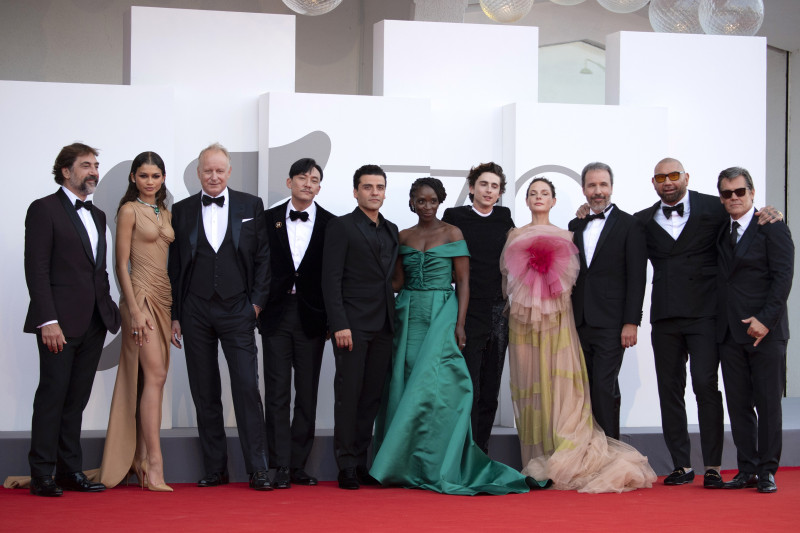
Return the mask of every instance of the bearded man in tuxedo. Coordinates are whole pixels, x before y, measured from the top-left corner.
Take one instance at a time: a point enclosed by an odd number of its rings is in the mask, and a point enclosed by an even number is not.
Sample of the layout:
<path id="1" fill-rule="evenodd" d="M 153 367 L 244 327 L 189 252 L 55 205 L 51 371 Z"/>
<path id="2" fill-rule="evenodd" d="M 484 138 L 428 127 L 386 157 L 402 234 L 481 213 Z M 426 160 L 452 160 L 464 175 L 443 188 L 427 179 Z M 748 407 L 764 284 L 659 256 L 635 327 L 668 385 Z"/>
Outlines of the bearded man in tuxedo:
<path id="1" fill-rule="evenodd" d="M 92 204 L 92 196 L 99 181 L 99 167 L 96 149 L 81 143 L 75 143 L 62 148 L 53 165 L 54 179 L 62 187 L 53 194 L 34 201 L 28 210 L 25 222 L 25 274 L 31 300 L 23 331 L 36 334 L 40 365 L 40 381 L 34 397 L 29 463 L 31 471 L 30 493 L 40 496 L 61 496 L 62 489 L 86 492 L 98 492 L 105 489 L 104 485 L 89 481 L 83 473 L 80 435 L 83 411 L 87 405 L 107 332 L 117 333 L 120 326 L 120 310 L 111 298 L 106 262 L 105 214 Z M 51 476 L 55 468 L 55 481 Z"/>

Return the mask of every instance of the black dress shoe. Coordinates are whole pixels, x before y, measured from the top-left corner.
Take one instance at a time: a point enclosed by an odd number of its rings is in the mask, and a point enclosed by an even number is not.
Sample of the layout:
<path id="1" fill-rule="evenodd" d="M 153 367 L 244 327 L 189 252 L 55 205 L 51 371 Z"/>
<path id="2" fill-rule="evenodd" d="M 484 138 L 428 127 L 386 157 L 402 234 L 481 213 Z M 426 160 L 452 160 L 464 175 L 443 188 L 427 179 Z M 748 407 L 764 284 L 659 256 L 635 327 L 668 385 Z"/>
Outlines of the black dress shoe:
<path id="1" fill-rule="evenodd" d="M 547 479 L 544 484 L 545 485 L 540 485 L 538 481 L 534 478 L 530 476 L 526 476 L 525 479 L 526 484 L 531 491 L 539 490 L 543 490 L 547 489 L 551 487 L 553 483 L 551 479 Z"/>
<path id="2" fill-rule="evenodd" d="M 666 477 L 663 484 L 672 486 L 679 485 L 687 484 L 692 482 L 695 476 L 694 470 L 688 472 L 683 468 L 678 468 Z"/>
<path id="3" fill-rule="evenodd" d="M 380 485 L 379 481 L 369 474 L 369 470 L 364 465 L 360 465 L 356 467 L 356 474 L 360 484 L 367 486 L 375 486 Z"/>
<path id="4" fill-rule="evenodd" d="M 57 475 L 54 482 L 64 490 L 68 490 L 82 492 L 102 492 L 107 488 L 101 483 L 93 482 L 88 479 L 83 472 L 75 472 L 62 475 Z"/>
<path id="5" fill-rule="evenodd" d="M 758 481 L 758 477 L 754 474 L 750 474 L 739 471 L 734 477 L 731 481 L 724 484 L 724 489 L 738 489 L 755 487 Z"/>
<path id="6" fill-rule="evenodd" d="M 262 491 L 271 491 L 272 488 L 267 471 L 258 471 L 251 474 L 250 475 L 249 485 L 251 489 Z"/>
<path id="7" fill-rule="evenodd" d="M 287 489 L 291 487 L 289 468 L 284 466 L 285 467 L 279 467 L 276 469 L 276 473 L 272 483 L 272 487 L 276 489 Z"/>
<path id="8" fill-rule="evenodd" d="M 305 472 L 303 469 L 293 469 L 291 475 L 291 482 L 298 485 L 314 486 L 318 484 L 318 480 L 314 477 Z"/>
<path id="9" fill-rule="evenodd" d="M 62 490 L 54 481 L 50 476 L 42 476 L 38 477 L 32 477 L 30 484 L 30 493 L 37 496 L 52 497 L 62 496 Z"/>
<path id="10" fill-rule="evenodd" d="M 777 486 L 776 486 L 773 474 L 767 473 L 758 476 L 757 487 L 757 491 L 761 493 L 773 493 L 777 491 Z"/>
<path id="11" fill-rule="evenodd" d="M 213 487 L 223 485 L 229 483 L 229 476 L 227 472 L 210 473 L 205 477 L 198 481 L 197 486 L 200 487 Z"/>
<path id="12" fill-rule="evenodd" d="M 709 489 L 719 489 L 723 488 L 724 484 L 721 476 L 717 470 L 713 469 L 710 469 L 705 472 L 703 484 L 704 488 Z"/>
<path id="13" fill-rule="evenodd" d="M 349 467 L 341 470 L 338 475 L 338 480 L 339 488 L 349 490 L 356 490 L 360 488 L 360 485 L 355 467 Z"/>

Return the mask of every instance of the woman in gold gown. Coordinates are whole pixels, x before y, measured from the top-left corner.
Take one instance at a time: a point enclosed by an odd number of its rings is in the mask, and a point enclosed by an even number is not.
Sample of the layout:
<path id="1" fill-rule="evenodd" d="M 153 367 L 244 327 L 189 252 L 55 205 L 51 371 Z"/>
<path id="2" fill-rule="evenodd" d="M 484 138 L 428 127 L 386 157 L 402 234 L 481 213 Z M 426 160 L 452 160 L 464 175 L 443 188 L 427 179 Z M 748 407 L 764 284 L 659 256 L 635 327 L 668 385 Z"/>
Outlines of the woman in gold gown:
<path id="1" fill-rule="evenodd" d="M 171 288 L 167 273 L 167 258 L 169 245 L 174 239 L 170 213 L 166 208 L 165 166 L 161 157 L 153 152 L 143 152 L 134 159 L 129 176 L 129 187 L 118 205 L 115 250 L 117 279 L 121 290 L 120 309 L 122 317 L 122 345 L 99 479 L 106 487 L 113 487 L 135 473 L 141 485 L 153 491 L 170 492 L 171 488 L 165 484 L 160 439 L 163 393 L 169 362 L 171 319 Z"/>

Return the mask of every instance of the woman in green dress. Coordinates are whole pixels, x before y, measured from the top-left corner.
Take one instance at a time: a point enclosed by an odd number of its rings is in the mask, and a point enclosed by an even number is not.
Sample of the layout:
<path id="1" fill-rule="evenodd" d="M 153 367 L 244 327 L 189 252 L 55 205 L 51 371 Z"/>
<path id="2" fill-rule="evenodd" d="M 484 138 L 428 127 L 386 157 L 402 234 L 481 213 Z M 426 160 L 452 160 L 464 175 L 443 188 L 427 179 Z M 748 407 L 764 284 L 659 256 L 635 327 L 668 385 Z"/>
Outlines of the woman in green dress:
<path id="1" fill-rule="evenodd" d="M 385 390 L 383 403 L 376 424 L 374 446 L 377 451 L 370 473 L 383 485 L 422 488 L 442 493 L 465 495 L 523 493 L 535 482 L 509 467 L 489 459 L 473 441 L 470 420 L 473 390 L 467 367 L 460 351 L 466 341 L 464 326 L 469 296 L 469 254 L 460 229 L 437 219 L 436 213 L 446 194 L 440 180 L 431 177 L 417 179 L 411 187 L 409 207 L 420 217 L 418 224 L 400 232 L 400 255 L 395 273 L 395 288 L 401 288 L 396 300 L 395 334 L 392 368 Z"/>

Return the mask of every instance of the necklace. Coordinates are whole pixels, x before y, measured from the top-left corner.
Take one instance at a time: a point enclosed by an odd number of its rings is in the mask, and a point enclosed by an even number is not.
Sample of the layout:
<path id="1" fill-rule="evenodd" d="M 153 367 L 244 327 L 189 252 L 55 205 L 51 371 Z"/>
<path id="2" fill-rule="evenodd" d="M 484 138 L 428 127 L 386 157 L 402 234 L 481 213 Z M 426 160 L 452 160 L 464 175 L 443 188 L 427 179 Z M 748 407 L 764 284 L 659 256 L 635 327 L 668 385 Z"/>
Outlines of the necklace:
<path id="1" fill-rule="evenodd" d="M 137 196 L 137 201 L 142 204 L 147 206 L 153 209 L 158 220 L 160 211 L 159 207 L 156 205 L 147 203 L 143 201 L 138 197 Z"/>

